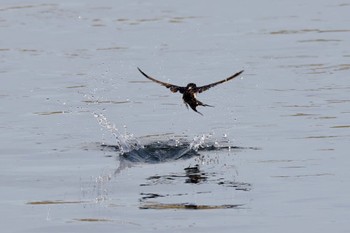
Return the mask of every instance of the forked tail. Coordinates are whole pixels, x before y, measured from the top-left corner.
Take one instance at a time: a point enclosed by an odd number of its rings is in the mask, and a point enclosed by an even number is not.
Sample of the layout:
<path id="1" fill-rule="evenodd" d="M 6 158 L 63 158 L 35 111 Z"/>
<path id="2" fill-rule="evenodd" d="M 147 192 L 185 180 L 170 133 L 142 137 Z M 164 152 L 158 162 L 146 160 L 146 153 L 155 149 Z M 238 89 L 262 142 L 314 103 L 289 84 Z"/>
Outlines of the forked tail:
<path id="1" fill-rule="evenodd" d="M 210 107 L 214 107 L 214 106 L 202 103 L 201 101 L 197 100 L 197 106 L 196 106 L 193 108 L 192 109 L 199 114 L 203 116 L 203 114 L 201 112 L 197 111 L 196 107 L 199 106 Z"/>
<path id="2" fill-rule="evenodd" d="M 215 107 L 214 106 L 202 103 L 202 102 L 197 100 L 197 106 L 211 107 Z"/>

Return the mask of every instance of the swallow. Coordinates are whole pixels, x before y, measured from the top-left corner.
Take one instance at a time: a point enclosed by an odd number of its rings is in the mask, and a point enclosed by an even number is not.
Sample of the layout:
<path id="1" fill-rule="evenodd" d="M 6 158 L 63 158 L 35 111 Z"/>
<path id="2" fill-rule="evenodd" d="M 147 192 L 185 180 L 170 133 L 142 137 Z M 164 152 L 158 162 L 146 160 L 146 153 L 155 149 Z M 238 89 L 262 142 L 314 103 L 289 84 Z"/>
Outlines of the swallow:
<path id="1" fill-rule="evenodd" d="M 201 115 L 204 115 L 198 111 L 196 110 L 197 106 L 212 107 L 211 105 L 205 104 L 200 101 L 196 99 L 196 95 L 205 91 L 217 85 L 231 80 L 240 75 L 244 70 L 242 70 L 225 79 L 206 85 L 198 87 L 195 83 L 189 83 L 186 87 L 174 85 L 172 84 L 160 81 L 150 76 L 145 73 L 139 68 L 137 68 L 141 74 L 150 80 L 168 88 L 174 93 L 179 92 L 184 95 L 182 97 L 185 104 L 187 108 L 190 106 L 192 110 L 196 112 Z"/>

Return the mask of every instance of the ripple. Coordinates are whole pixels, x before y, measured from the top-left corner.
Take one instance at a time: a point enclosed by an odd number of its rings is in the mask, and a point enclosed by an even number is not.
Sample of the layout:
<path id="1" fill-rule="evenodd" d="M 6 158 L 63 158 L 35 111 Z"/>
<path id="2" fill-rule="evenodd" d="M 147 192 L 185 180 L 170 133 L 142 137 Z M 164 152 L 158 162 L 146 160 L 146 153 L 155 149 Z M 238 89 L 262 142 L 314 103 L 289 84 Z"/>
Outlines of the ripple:
<path id="1" fill-rule="evenodd" d="M 48 112 L 34 112 L 34 114 L 39 115 L 44 115 L 42 116 L 49 115 L 64 114 L 69 113 L 69 111 L 68 111 L 52 111 Z"/>
<path id="2" fill-rule="evenodd" d="M 335 125 L 337 126 L 333 126 L 330 128 L 350 128 L 350 125 Z"/>
<path id="3" fill-rule="evenodd" d="M 312 39 L 308 40 L 299 40 L 297 41 L 301 43 L 316 42 L 340 42 L 343 40 L 335 39 Z"/>
<path id="4" fill-rule="evenodd" d="M 270 32 L 271 35 L 292 34 L 310 33 L 345 33 L 350 32 L 350 30 L 348 29 L 339 29 L 329 30 L 311 29 L 303 29 L 299 30 L 284 30 L 274 31 Z"/>
<path id="5" fill-rule="evenodd" d="M 23 9 L 33 8 L 40 7 L 54 7 L 58 5 L 56 4 L 39 4 L 35 5 L 16 5 L 10 6 L 0 7 L 0 11 L 14 10 Z"/>

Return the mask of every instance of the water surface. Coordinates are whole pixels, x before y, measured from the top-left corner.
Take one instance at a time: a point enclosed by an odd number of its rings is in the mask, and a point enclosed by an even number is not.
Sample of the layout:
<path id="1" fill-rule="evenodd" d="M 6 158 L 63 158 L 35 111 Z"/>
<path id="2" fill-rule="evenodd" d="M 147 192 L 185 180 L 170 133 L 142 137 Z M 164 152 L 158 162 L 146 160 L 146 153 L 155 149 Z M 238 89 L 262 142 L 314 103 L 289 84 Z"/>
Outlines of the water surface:
<path id="1" fill-rule="evenodd" d="M 350 135 L 349 109 L 350 29 L 349 4 L 345 1 L 293 1 L 289 2 L 225 1 L 221 2 L 179 1 L 172 2 L 112 1 L 5 1 L 0 5 L 0 79 L 2 84 L 0 88 L 0 209 L 1 227 L 7 232 L 89 232 L 104 231 L 141 232 L 214 232 L 348 232 L 350 205 L 348 196 L 349 178 L 347 147 Z M 241 77 L 198 95 L 198 99 L 216 107 L 199 109 L 204 117 L 185 108 L 180 95 L 147 80 L 137 71 L 136 67 L 161 80 L 179 85 L 193 82 L 202 85 L 225 78 L 240 70 L 246 70 Z"/>

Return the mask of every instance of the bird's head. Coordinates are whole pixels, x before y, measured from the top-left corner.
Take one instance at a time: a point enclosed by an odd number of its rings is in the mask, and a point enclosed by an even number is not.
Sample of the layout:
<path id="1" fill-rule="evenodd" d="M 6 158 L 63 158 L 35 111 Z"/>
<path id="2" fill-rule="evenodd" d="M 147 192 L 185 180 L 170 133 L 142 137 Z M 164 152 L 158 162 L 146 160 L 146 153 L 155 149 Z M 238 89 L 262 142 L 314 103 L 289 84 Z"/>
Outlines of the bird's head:
<path id="1" fill-rule="evenodd" d="M 191 90 L 196 88 L 197 87 L 195 83 L 189 83 L 186 87 L 187 90 Z"/>

